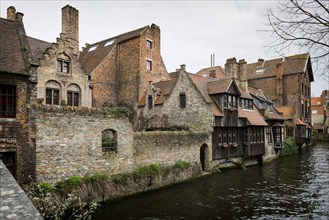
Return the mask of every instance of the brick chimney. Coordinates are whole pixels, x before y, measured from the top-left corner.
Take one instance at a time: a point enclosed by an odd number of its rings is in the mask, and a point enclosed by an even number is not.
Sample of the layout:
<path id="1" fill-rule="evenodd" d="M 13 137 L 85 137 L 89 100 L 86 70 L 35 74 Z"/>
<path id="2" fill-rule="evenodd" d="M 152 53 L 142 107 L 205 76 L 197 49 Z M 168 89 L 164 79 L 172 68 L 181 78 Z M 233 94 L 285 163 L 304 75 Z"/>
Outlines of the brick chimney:
<path id="1" fill-rule="evenodd" d="M 211 69 L 209 72 L 209 77 L 212 78 L 216 78 L 216 70 L 215 69 Z"/>
<path id="2" fill-rule="evenodd" d="M 276 83 L 277 102 L 277 106 L 283 106 L 283 66 L 281 62 L 276 64 L 276 70 L 277 74 Z"/>
<path id="3" fill-rule="evenodd" d="M 74 47 L 79 47 L 79 14 L 78 10 L 71 6 L 67 5 L 66 6 L 62 8 L 62 33 L 66 34 L 67 38 L 73 40 L 74 42 Z"/>
<path id="4" fill-rule="evenodd" d="M 11 6 L 7 8 L 7 20 L 15 21 L 16 11 L 15 7 L 13 6 Z"/>
<path id="5" fill-rule="evenodd" d="M 264 65 L 264 59 L 260 58 L 259 58 L 257 63 L 257 67 L 263 67 Z"/>

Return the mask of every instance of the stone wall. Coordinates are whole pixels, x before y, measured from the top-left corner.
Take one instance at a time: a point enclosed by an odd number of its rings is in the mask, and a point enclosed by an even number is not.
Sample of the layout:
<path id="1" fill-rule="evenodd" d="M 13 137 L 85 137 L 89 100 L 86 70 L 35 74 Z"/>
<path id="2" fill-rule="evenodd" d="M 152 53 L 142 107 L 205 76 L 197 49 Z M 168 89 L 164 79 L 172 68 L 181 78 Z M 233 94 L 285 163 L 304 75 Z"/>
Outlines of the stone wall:
<path id="1" fill-rule="evenodd" d="M 37 163 L 36 167 L 37 181 L 55 182 L 69 177 L 75 175 L 85 176 L 98 172 L 111 175 L 123 172 L 131 172 L 140 166 L 147 165 L 154 163 L 171 165 L 182 160 L 193 163 L 200 163 L 200 147 L 203 143 L 210 144 L 209 137 L 203 133 L 175 132 L 157 132 L 133 133 L 131 124 L 126 117 L 117 117 L 114 111 L 111 114 L 109 109 L 99 109 L 71 107 L 41 106 L 35 106 L 36 120 L 36 159 Z M 103 152 L 101 147 L 102 131 L 107 129 L 113 129 L 117 131 L 118 145 L 117 152 Z"/>

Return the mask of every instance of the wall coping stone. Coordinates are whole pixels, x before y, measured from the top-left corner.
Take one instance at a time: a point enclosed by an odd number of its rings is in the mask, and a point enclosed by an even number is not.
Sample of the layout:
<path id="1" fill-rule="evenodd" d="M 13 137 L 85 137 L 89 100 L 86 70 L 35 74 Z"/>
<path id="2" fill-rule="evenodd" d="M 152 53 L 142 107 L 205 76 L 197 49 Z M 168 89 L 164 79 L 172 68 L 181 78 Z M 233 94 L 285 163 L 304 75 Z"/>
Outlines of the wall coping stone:
<path id="1" fill-rule="evenodd" d="M 35 207 L 31 201 L 22 189 L 18 184 L 1 160 L 0 161 L 0 219 L 18 219 L 41 220 L 42 218 L 40 214 Z"/>

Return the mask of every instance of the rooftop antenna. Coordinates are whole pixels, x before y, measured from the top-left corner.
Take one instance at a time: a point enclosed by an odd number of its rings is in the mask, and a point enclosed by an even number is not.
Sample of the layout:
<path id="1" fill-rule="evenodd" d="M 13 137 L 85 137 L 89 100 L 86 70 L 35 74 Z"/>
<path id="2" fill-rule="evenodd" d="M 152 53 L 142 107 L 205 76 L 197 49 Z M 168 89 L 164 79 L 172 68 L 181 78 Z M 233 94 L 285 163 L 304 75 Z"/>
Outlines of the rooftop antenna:
<path id="1" fill-rule="evenodd" d="M 214 68 L 215 64 L 215 54 L 211 54 L 211 68 Z"/>

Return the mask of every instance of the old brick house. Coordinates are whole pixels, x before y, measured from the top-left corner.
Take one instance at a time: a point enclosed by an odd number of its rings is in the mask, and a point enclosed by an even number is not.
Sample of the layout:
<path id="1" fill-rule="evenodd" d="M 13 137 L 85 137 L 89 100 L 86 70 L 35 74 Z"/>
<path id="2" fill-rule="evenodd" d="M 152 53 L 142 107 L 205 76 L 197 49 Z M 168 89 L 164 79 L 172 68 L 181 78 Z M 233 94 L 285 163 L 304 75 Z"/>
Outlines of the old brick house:
<path id="1" fill-rule="evenodd" d="M 157 82 L 162 79 L 169 78 L 160 53 L 160 29 L 157 25 L 153 24 L 151 26 L 147 26 L 113 37 L 91 44 L 87 44 L 81 53 L 80 57 L 80 61 L 85 71 L 91 75 L 93 83 L 93 106 L 97 107 L 104 106 L 110 106 L 125 105 L 132 108 L 137 107 L 137 103 L 141 98 L 150 81 Z"/>
<path id="2" fill-rule="evenodd" d="M 41 64 L 38 70 L 37 96 L 41 103 L 53 105 L 63 105 L 89 107 L 92 107 L 91 98 L 92 93 L 90 76 L 83 70 L 79 61 L 79 27 L 78 10 L 68 5 L 62 8 L 62 32 L 56 42 L 51 44 L 38 39 L 29 38 L 29 42 L 35 59 Z"/>
<path id="3" fill-rule="evenodd" d="M 25 32 L 23 21 L 23 13 L 17 12 L 14 7 L 7 8 L 7 19 L 0 18 L 0 74 L 0 102 L 1 106 L 0 113 L 0 156 L 4 163 L 9 169 L 13 175 L 20 183 L 24 182 L 35 176 L 35 157 L 34 138 L 30 133 L 30 119 L 33 115 L 29 108 L 31 104 L 36 101 L 36 80 L 37 64 L 33 63 L 31 51 L 28 43 L 28 39 Z"/>
<path id="4" fill-rule="evenodd" d="M 312 128 L 317 132 L 320 133 L 329 133 L 329 90 L 323 90 L 321 96 L 319 97 L 312 97 L 311 100 L 312 124 Z"/>

